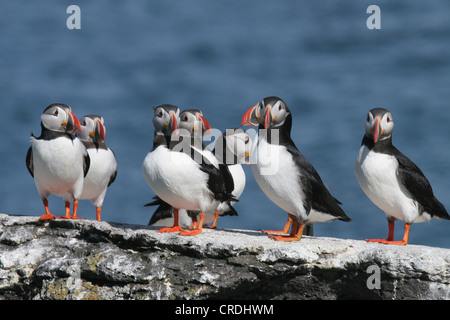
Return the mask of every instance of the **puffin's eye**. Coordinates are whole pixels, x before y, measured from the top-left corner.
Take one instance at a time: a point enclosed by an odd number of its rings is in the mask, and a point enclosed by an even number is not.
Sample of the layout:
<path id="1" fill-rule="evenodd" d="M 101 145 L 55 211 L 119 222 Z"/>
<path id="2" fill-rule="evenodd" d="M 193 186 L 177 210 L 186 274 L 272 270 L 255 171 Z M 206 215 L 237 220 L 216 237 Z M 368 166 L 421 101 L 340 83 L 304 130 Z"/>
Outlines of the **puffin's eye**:
<path id="1" fill-rule="evenodd" d="M 157 115 L 158 117 L 162 118 L 163 114 L 164 113 L 160 110 Z"/>
<path id="2" fill-rule="evenodd" d="M 391 121 L 391 119 L 388 115 L 387 119 L 387 123 L 390 123 Z"/>
<path id="3" fill-rule="evenodd" d="M 53 114 L 54 116 L 58 116 L 58 109 L 56 109 Z"/>
<path id="4" fill-rule="evenodd" d="M 248 144 L 249 140 L 249 139 L 247 136 L 245 139 L 245 144 Z"/>
<path id="5" fill-rule="evenodd" d="M 282 110 L 282 106 L 280 105 L 278 109 L 280 112 Z"/>
<path id="6" fill-rule="evenodd" d="M 182 120 L 182 121 L 187 122 L 188 120 L 188 119 L 187 115 L 185 115 Z"/>
<path id="7" fill-rule="evenodd" d="M 82 126 L 86 126 L 86 121 L 84 120 L 82 124 Z"/>

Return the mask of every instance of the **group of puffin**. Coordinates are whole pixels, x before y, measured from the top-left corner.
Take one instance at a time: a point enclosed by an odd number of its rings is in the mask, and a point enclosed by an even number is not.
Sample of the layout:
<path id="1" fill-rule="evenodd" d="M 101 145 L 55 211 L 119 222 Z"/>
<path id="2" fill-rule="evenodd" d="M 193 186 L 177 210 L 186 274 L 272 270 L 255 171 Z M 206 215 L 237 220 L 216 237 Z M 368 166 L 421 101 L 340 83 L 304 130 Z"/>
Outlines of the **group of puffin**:
<path id="1" fill-rule="evenodd" d="M 77 215 L 78 201 L 82 199 L 90 199 L 96 208 L 96 220 L 101 221 L 101 210 L 108 186 L 115 181 L 117 173 L 117 163 L 113 151 L 105 146 L 105 129 L 103 117 L 96 115 L 88 115 L 82 118 L 81 123 L 66 104 L 55 103 L 48 106 L 41 116 L 41 134 L 38 138 L 31 134 L 31 146 L 28 150 L 26 157 L 26 164 L 29 172 L 34 179 L 36 187 L 45 207 L 45 214 L 40 217 L 41 220 L 48 220 L 56 218 L 49 210 L 47 197 L 51 194 L 62 197 L 65 203 L 65 216 L 61 217 L 67 219 L 79 219 Z M 71 216 L 70 204 L 73 200 L 73 212 Z"/>
<path id="2" fill-rule="evenodd" d="M 279 241 L 299 241 L 313 223 L 335 220 L 351 221 L 341 207 L 341 203 L 330 192 L 313 166 L 298 149 L 291 138 L 292 114 L 286 103 L 280 98 L 272 96 L 263 99 L 243 114 L 241 126 L 258 126 L 258 134 L 252 139 L 242 128 L 228 129 L 217 139 L 213 150 L 208 149 L 203 142 L 203 136 L 211 133 L 211 127 L 199 109 L 180 110 L 176 105 L 164 104 L 154 108 L 153 124 L 154 128 L 153 147 L 143 161 L 142 170 L 145 179 L 155 194 L 154 200 L 148 204 L 158 206 L 148 224 L 163 226 L 158 232 L 177 232 L 184 236 L 193 236 L 201 233 L 203 227 L 212 222 L 211 228 L 215 227 L 220 215 L 238 215 L 233 206 L 244 190 L 246 179 L 241 164 L 249 164 L 256 182 L 268 198 L 288 214 L 286 226 L 281 231 L 265 230 L 271 239 Z M 26 157 L 27 168 L 34 178 L 36 187 L 45 207 L 45 213 L 40 220 L 55 219 L 49 211 L 47 198 L 51 193 L 64 198 L 66 209 L 65 218 L 77 218 L 78 199 L 90 199 L 96 208 L 99 222 L 103 201 L 108 187 L 114 180 L 117 173 L 117 163 L 113 153 L 105 144 L 105 127 L 103 117 L 94 115 L 84 116 L 80 123 L 69 107 L 63 104 L 52 104 L 45 109 L 41 117 L 42 132 L 39 137 L 31 136 L 31 144 Z M 355 162 L 355 173 L 360 186 L 369 199 L 385 213 L 388 221 L 389 230 L 387 239 L 370 239 L 366 241 L 405 246 L 408 242 L 411 223 L 424 222 L 436 218 L 450 219 L 445 207 L 434 196 L 430 183 L 419 168 L 391 144 L 394 125 L 392 114 L 384 108 L 376 108 L 368 111 L 362 144 Z M 394 241 L 394 220 L 402 220 L 406 224 L 402 241 Z M 70 216 L 70 204 L 73 200 L 73 214 Z"/>

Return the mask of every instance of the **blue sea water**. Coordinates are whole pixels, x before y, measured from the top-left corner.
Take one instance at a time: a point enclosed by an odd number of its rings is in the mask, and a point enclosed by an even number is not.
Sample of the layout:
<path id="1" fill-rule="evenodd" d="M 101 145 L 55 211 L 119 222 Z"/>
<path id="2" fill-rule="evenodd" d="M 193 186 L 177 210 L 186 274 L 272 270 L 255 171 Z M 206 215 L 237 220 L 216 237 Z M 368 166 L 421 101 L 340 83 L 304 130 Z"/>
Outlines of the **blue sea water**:
<path id="1" fill-rule="evenodd" d="M 166 1 L 161 0 L 107 1 L 23 1 L 3 0 L 0 6 L 0 213 L 42 215 L 43 206 L 25 164 L 30 132 L 40 133 L 40 115 L 45 107 L 54 102 L 68 103 L 79 118 L 87 114 L 102 114 L 106 122 L 107 145 L 115 151 L 119 167 L 117 179 L 108 191 L 103 208 L 102 220 L 146 225 L 154 210 L 143 207 L 154 195 L 142 175 L 142 161 L 153 144 L 152 107 L 164 103 L 176 104 L 181 108 L 200 108 L 212 127 L 222 130 L 238 126 L 245 111 L 266 96 L 276 95 L 284 99 L 293 113 L 292 137 L 303 154 L 311 161 L 334 196 L 343 203 L 343 208 L 353 221 L 315 224 L 314 235 L 358 239 L 386 237 L 387 233 L 386 217 L 362 192 L 356 180 L 353 168 L 363 135 L 366 112 L 373 107 L 385 107 L 391 111 L 395 121 L 394 144 L 420 167 L 432 184 L 436 196 L 450 210 L 450 106 L 450 2 L 446 0 L 421 1 L 297 1 L 215 0 Z M 240 216 L 220 218 L 218 227 L 254 229 L 283 227 L 287 216 L 262 193 L 246 165 L 247 186 L 236 208 Z M 433 220 L 429 223 L 416 224 L 411 228 L 410 243 L 450 248 L 450 221 Z M 81 30 L 70 30 L 66 27 L 67 7 L 75 3 L 81 8 Z M 381 30 L 369 30 L 366 26 L 367 6 L 377 4 L 381 10 Z M 81 201 L 79 216 L 95 220 L 95 210 L 89 201 Z M 63 215 L 63 199 L 50 196 L 50 208 L 53 213 Z M 403 235 L 403 223 L 397 223 L 396 239 Z"/>

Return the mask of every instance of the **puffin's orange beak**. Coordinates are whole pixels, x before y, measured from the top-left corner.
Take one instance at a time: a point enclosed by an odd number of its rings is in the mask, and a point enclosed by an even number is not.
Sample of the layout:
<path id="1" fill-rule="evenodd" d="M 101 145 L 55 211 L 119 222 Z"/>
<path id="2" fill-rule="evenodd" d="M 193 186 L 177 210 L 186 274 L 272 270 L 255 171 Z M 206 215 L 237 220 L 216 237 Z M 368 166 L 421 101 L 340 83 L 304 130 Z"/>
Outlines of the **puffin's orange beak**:
<path id="1" fill-rule="evenodd" d="M 211 127 L 208 122 L 202 115 L 198 114 L 198 115 L 202 121 L 203 129 L 203 135 L 207 135 L 211 134 L 212 130 L 211 131 Z"/>
<path id="2" fill-rule="evenodd" d="M 68 120 L 66 126 L 66 132 L 71 134 L 79 132 L 81 132 L 81 125 L 78 119 L 73 113 L 73 112 L 69 110 L 67 111 L 68 115 Z"/>
<path id="3" fill-rule="evenodd" d="M 379 124 L 379 120 L 380 119 L 376 118 L 375 122 L 373 138 L 374 139 L 374 143 L 376 143 L 377 142 L 379 138 L 380 128 Z"/>
<path id="4" fill-rule="evenodd" d="M 177 124 L 176 117 L 174 112 L 171 112 L 171 120 L 169 125 L 170 125 L 173 130 L 173 131 L 176 135 L 177 131 Z"/>
<path id="5" fill-rule="evenodd" d="M 256 115 L 256 109 L 258 105 L 258 104 L 248 110 L 244 115 L 241 121 L 241 126 L 258 126 L 259 124 L 259 123 L 258 115 Z"/>
<path id="6" fill-rule="evenodd" d="M 96 121 L 94 132 L 94 140 L 97 142 L 104 142 L 105 140 L 105 132 L 104 127 L 100 120 L 98 118 Z"/>

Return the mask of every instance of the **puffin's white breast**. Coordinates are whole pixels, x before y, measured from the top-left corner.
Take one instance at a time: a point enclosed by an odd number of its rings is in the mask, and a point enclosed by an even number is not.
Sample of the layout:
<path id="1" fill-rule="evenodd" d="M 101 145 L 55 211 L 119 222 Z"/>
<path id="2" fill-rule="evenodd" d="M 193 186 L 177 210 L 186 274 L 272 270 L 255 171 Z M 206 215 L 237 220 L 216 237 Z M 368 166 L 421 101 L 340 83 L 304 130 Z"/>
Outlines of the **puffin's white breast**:
<path id="1" fill-rule="evenodd" d="M 215 210 L 218 204 L 214 201 L 211 193 L 207 188 L 208 174 L 200 170 L 200 166 L 195 162 L 186 153 L 170 151 L 165 147 L 161 146 L 148 153 L 143 163 L 143 172 L 145 179 L 157 196 L 174 207 L 181 209 L 202 211 L 206 213 Z"/>
<path id="2" fill-rule="evenodd" d="M 109 149 L 101 149 L 89 148 L 87 150 L 90 157 L 90 168 L 84 180 L 83 193 L 82 191 L 81 199 L 91 199 L 96 206 L 101 206 L 112 174 L 117 170 L 117 163 L 113 152 Z"/>
<path id="3" fill-rule="evenodd" d="M 355 173 L 358 181 L 362 189 L 372 202 L 385 212 L 385 214 L 404 221 L 407 223 L 411 223 L 418 218 L 419 214 L 418 209 L 418 205 L 410 193 L 403 185 L 399 179 L 397 174 L 398 162 L 395 157 L 390 155 L 371 151 L 363 145 L 360 150 L 355 163 Z"/>
<path id="4" fill-rule="evenodd" d="M 295 216 L 299 217 L 303 221 L 307 220 L 306 212 L 303 204 L 304 194 L 300 184 L 300 173 L 291 155 L 283 145 L 275 145 L 269 144 L 264 138 L 259 138 L 256 150 L 256 164 L 252 165 L 252 172 L 258 184 L 267 197 L 285 211 Z"/>
<path id="5" fill-rule="evenodd" d="M 233 178 L 234 186 L 234 190 L 233 188 L 232 194 L 235 198 L 239 198 L 242 194 L 245 187 L 246 182 L 246 178 L 245 173 L 241 165 L 240 164 L 237 164 L 233 165 L 229 165 L 228 167 L 231 174 Z"/>
<path id="6" fill-rule="evenodd" d="M 66 201 L 72 200 L 71 195 L 78 199 L 82 192 L 84 175 L 83 164 L 83 158 L 86 153 L 86 149 L 79 139 L 70 140 L 64 137 L 60 137 L 52 140 L 44 140 L 32 138 L 33 163 L 35 183 L 39 193 L 42 196 L 47 197 L 49 193 L 64 197 Z"/>

